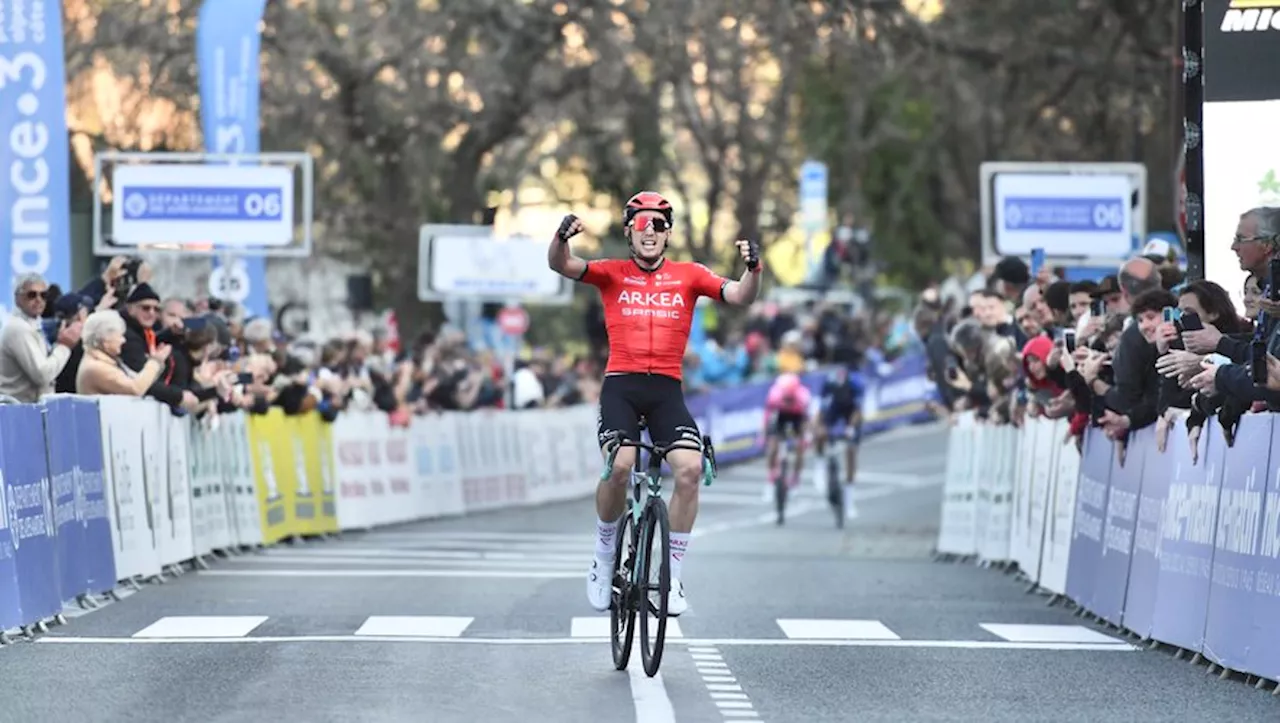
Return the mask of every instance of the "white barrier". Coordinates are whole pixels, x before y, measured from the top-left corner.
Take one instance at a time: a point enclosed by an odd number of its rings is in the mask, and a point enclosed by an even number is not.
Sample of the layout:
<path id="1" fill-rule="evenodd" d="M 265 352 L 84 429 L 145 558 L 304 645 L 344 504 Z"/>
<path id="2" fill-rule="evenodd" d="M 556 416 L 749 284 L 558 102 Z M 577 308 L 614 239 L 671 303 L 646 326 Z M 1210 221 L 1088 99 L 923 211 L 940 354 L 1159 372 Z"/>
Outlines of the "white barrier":
<path id="1" fill-rule="evenodd" d="M 1022 428 L 980 424 L 971 412 L 960 415 L 950 433 L 937 553 L 962 557 L 974 556 L 986 563 L 1014 563 L 1027 578 L 1049 592 L 1062 594 L 1065 590 L 1080 460 L 1076 445 L 1067 442 L 1067 420 L 1028 419 Z"/>

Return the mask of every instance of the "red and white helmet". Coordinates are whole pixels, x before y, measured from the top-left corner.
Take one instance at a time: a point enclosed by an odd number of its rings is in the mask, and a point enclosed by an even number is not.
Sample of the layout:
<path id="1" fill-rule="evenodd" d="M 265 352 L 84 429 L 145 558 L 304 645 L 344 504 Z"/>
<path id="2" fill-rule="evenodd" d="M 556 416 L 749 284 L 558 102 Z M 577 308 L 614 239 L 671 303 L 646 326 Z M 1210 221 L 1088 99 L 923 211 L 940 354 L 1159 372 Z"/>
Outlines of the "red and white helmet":
<path id="1" fill-rule="evenodd" d="M 651 191 L 641 191 L 630 198 L 624 208 L 624 226 L 629 226 L 636 214 L 642 211 L 653 211 L 661 213 L 670 227 L 673 223 L 673 209 L 669 201 L 659 193 Z"/>

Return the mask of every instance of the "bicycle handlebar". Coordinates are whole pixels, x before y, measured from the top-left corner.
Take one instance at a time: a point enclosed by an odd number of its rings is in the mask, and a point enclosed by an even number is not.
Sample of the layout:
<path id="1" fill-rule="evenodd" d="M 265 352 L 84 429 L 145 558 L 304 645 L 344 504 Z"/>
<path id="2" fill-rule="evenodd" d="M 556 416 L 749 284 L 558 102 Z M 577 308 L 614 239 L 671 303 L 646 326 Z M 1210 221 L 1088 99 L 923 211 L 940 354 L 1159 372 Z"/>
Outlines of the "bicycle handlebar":
<path id="1" fill-rule="evenodd" d="M 639 440 L 632 440 L 625 438 L 622 432 L 613 432 L 604 444 L 609 451 L 600 479 L 602 481 L 608 478 L 620 448 L 627 447 L 646 450 L 652 455 L 649 464 L 650 470 L 657 470 L 670 451 L 678 449 L 685 449 L 701 452 L 703 459 L 703 483 L 708 486 L 716 475 L 717 469 L 713 448 L 709 437 L 704 434 L 701 446 L 693 446 L 693 442 L 685 442 L 678 440 L 666 446 L 659 446 Z"/>

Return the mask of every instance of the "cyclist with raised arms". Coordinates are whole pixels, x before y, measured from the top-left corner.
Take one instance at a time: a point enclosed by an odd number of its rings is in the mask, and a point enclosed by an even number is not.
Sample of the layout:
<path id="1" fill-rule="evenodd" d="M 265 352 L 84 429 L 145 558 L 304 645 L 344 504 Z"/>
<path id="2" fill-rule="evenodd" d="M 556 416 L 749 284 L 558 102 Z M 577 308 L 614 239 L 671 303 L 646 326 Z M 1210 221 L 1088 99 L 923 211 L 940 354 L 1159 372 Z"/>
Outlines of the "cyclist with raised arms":
<path id="1" fill-rule="evenodd" d="M 670 261 L 664 258 L 673 223 L 672 205 L 659 193 L 644 191 L 627 200 L 623 214 L 624 232 L 631 252 L 628 259 L 585 260 L 570 253 L 569 240 L 583 230 L 583 223 L 573 215 L 565 216 L 548 250 L 548 266 L 563 276 L 595 286 L 600 290 L 609 342 L 609 358 L 600 392 L 597 432 L 602 446 L 616 431 L 635 441 L 640 438 L 639 421 L 644 416 L 653 444 L 664 446 L 680 440 L 701 448 L 701 434 L 685 403 L 682 386 L 682 366 L 697 297 L 705 296 L 735 305 L 750 305 L 758 295 L 760 266 L 757 245 L 743 239 L 735 242 L 749 269 L 736 281 L 722 278 L 701 264 Z M 597 532 L 593 559 L 587 577 L 587 598 L 596 611 L 608 611 L 611 601 L 614 546 L 636 452 L 635 448 L 619 448 L 607 479 L 599 484 L 596 492 Z M 702 467 L 702 453 L 691 449 L 673 449 L 667 457 L 675 483 L 670 508 L 670 590 L 667 615 L 678 616 L 688 608 L 680 576 L 697 510 Z"/>
<path id="2" fill-rule="evenodd" d="M 865 382 L 855 367 L 839 367 L 824 382 L 819 397 L 820 401 L 815 436 L 817 457 L 822 459 L 825 445 L 830 438 L 842 437 L 846 440 L 844 494 L 846 517 L 850 518 L 857 517 L 852 490 L 856 473 L 857 451 L 860 443 L 862 427 L 862 404 L 865 391 Z M 825 474 L 825 470 L 820 467 L 814 473 Z"/>

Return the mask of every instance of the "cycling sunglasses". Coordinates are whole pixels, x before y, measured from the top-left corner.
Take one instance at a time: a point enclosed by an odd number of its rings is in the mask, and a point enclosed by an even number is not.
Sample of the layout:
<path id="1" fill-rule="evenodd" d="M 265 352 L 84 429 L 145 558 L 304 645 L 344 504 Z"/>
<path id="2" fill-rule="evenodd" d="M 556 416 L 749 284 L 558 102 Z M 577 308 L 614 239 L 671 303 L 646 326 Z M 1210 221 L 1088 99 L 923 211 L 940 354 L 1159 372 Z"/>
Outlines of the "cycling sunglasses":
<path id="1" fill-rule="evenodd" d="M 661 233 L 670 229 L 671 225 L 664 218 L 636 217 L 632 222 L 632 226 L 635 231 L 642 232 L 651 225 L 655 233 Z"/>

